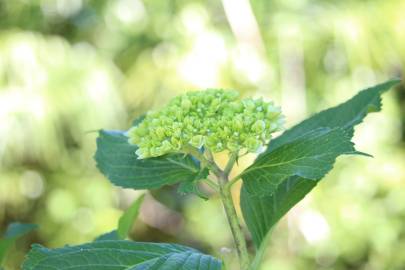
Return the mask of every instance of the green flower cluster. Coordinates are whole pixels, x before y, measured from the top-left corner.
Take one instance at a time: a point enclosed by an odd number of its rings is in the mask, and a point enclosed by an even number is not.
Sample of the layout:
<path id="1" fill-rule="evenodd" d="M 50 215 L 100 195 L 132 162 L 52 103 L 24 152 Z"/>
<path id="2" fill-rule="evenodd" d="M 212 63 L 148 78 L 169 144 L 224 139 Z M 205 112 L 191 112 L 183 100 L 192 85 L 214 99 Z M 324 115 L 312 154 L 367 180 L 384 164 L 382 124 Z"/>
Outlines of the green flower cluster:
<path id="1" fill-rule="evenodd" d="M 269 142 L 272 133 L 281 129 L 285 120 L 281 113 L 280 108 L 275 106 L 272 102 L 265 102 L 261 99 L 238 99 L 239 94 L 235 91 L 213 90 L 204 91 L 189 92 L 173 99 L 160 111 L 148 113 L 142 122 L 128 131 L 129 143 L 137 145 L 139 148 L 136 153 L 140 159 L 159 156 L 173 152 L 187 153 L 190 147 L 200 148 L 204 147 L 213 152 L 220 152 L 226 150 L 233 152 L 245 149 L 249 152 L 259 152 L 265 144 Z"/>

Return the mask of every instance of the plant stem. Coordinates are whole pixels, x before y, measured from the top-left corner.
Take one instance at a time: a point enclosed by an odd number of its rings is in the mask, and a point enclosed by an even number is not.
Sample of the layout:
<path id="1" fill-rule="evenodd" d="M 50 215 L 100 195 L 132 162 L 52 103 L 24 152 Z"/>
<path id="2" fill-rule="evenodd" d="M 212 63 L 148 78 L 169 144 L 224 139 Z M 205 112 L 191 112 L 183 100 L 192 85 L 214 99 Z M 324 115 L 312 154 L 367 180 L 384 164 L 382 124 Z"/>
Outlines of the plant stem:
<path id="1" fill-rule="evenodd" d="M 208 186 L 214 190 L 214 191 L 219 192 L 219 186 L 212 180 L 208 178 L 203 180 Z"/>
<path id="2" fill-rule="evenodd" d="M 206 167 L 213 172 L 217 176 L 223 172 L 221 170 L 213 160 L 207 160 L 204 155 L 205 154 L 200 153 L 196 148 L 190 146 L 184 150 L 186 150 L 186 153 L 188 153 L 192 155 L 201 162 L 202 167 Z"/>
<path id="3" fill-rule="evenodd" d="M 252 270 L 253 269 L 259 269 L 263 261 L 263 258 L 266 252 L 268 245 L 268 244 L 270 241 L 271 235 L 273 231 L 273 229 L 271 229 L 266 235 L 260 246 L 256 252 L 255 256 L 250 266 Z"/>
<path id="4" fill-rule="evenodd" d="M 232 197 L 230 188 L 226 184 L 228 180 L 228 176 L 223 173 L 221 175 L 217 175 L 220 186 L 220 195 L 225 211 L 231 230 L 235 243 L 237 251 L 239 257 L 241 270 L 248 270 L 250 263 L 249 255 L 248 252 L 245 238 L 235 209 Z"/>
<path id="5" fill-rule="evenodd" d="M 241 174 L 238 175 L 232 179 L 227 183 L 227 187 L 231 188 L 233 185 L 234 184 L 241 179 Z"/>
<path id="6" fill-rule="evenodd" d="M 227 177 L 228 176 L 232 169 L 238 156 L 238 153 L 236 152 L 230 154 L 230 157 L 227 164 L 226 165 L 225 170 L 224 168 L 224 173 Z"/>
<path id="7" fill-rule="evenodd" d="M 207 151 L 208 159 L 194 147 L 188 147 L 185 152 L 191 154 L 200 161 L 203 167 L 207 167 L 217 178 L 219 186 L 219 192 L 231 230 L 234 239 L 240 263 L 240 270 L 248 270 L 250 265 L 250 260 L 246 242 L 237 214 L 233 201 L 231 191 L 231 182 L 228 182 L 229 173 L 230 173 L 239 153 L 232 153 L 228 162 L 224 170 L 221 170 L 215 162 L 211 152 Z M 216 184 L 208 180 L 206 183 L 212 187 Z M 234 179 L 235 182 L 238 179 Z"/>

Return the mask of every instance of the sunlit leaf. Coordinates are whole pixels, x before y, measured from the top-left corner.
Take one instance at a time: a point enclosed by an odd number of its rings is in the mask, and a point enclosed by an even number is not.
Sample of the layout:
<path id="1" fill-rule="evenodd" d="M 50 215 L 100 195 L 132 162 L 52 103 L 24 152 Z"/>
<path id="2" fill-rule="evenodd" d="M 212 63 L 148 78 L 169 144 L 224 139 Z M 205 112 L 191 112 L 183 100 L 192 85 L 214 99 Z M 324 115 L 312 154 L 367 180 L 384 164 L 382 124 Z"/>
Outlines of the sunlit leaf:
<path id="1" fill-rule="evenodd" d="M 97 149 L 95 157 L 99 170 L 115 185 L 126 188 L 141 189 L 154 189 L 184 181 L 190 181 L 196 178 L 200 171 L 199 165 L 189 156 L 185 156 L 180 154 L 173 154 L 155 158 L 143 159 L 138 159 L 135 153 L 137 147 L 128 143 L 127 138 L 123 132 L 119 131 L 109 131 L 101 130 L 97 139 Z"/>
<path id="2" fill-rule="evenodd" d="M 253 195 L 248 193 L 245 186 L 242 187 L 241 194 L 241 207 L 244 218 L 251 234 L 256 247 L 259 247 L 268 232 L 284 215 L 310 191 L 316 186 L 317 181 L 307 179 L 296 176 L 283 181 L 272 195 L 262 196 Z"/>
<path id="3" fill-rule="evenodd" d="M 118 240 L 120 241 L 100 241 L 82 245 L 55 249 L 49 249 L 38 245 L 34 245 L 23 265 L 23 270 L 52 270 L 56 269 L 61 270 L 73 269 L 88 270 L 121 270 L 160 270 L 217 270 L 221 269 L 221 262 L 212 256 L 206 255 L 194 249 L 176 244 L 146 243 Z"/>
<path id="4" fill-rule="evenodd" d="M 143 194 L 135 200 L 132 204 L 124 213 L 119 220 L 117 233 L 120 239 L 124 239 L 127 238 L 130 231 L 132 227 L 134 222 L 137 218 L 139 214 L 139 211 L 144 199 L 145 195 L 146 194 Z"/>
<path id="5" fill-rule="evenodd" d="M 268 150 L 258 158 L 253 167 L 266 160 L 270 160 L 272 165 L 267 164 L 268 178 L 263 176 L 251 169 L 250 179 L 258 178 L 262 180 L 254 180 L 248 184 L 249 172 L 246 173 L 241 193 L 241 206 L 243 215 L 256 246 L 259 247 L 266 235 L 275 223 L 282 217 L 309 192 L 315 187 L 317 183 L 332 166 L 325 165 L 325 160 L 316 158 L 308 163 L 302 160 L 308 160 L 308 152 L 290 154 L 287 150 L 286 155 L 295 156 L 297 163 L 286 167 L 282 164 L 287 157 L 282 156 L 282 151 L 300 143 L 304 137 L 311 133 L 315 135 L 314 130 L 321 128 L 328 128 L 334 132 L 344 129 L 346 136 L 345 140 L 335 141 L 336 145 L 329 141 L 320 141 L 311 143 L 314 151 L 320 148 L 327 148 L 327 152 L 342 147 L 341 150 L 350 148 L 348 144 L 353 134 L 354 126 L 362 122 L 367 113 L 381 110 L 381 94 L 398 84 L 400 80 L 393 80 L 362 91 L 347 102 L 321 112 L 311 117 L 288 130 L 272 141 Z M 255 181 L 260 183 L 258 192 L 253 190 Z M 276 171 L 275 175 L 269 172 L 274 172 L 275 168 L 285 168 L 280 173 Z M 274 166 L 274 161 L 278 161 L 279 165 Z M 283 180 L 279 179 L 280 175 L 284 175 Z"/>
<path id="6" fill-rule="evenodd" d="M 284 144 L 294 140 L 302 136 L 302 135 L 320 127 L 324 127 L 335 128 L 340 127 L 348 130 L 349 134 L 353 136 L 353 127 L 362 122 L 366 115 L 371 112 L 377 112 L 381 110 L 381 94 L 389 90 L 394 86 L 399 84 L 400 80 L 392 80 L 361 91 L 351 99 L 339 105 L 320 112 L 314 115 L 291 128 L 286 131 L 280 136 L 271 141 L 268 150 L 270 152 Z"/>
<path id="7" fill-rule="evenodd" d="M 250 194 L 259 196 L 272 195 L 277 189 L 282 182 L 290 177 L 297 176 L 316 181 L 318 179 L 322 178 L 325 174 L 331 170 L 336 159 L 339 155 L 346 154 L 354 154 L 356 152 L 348 134 L 341 128 L 334 129 L 324 128 L 320 128 L 301 137 L 259 157 L 254 163 L 243 172 L 242 177 L 246 189 Z"/>

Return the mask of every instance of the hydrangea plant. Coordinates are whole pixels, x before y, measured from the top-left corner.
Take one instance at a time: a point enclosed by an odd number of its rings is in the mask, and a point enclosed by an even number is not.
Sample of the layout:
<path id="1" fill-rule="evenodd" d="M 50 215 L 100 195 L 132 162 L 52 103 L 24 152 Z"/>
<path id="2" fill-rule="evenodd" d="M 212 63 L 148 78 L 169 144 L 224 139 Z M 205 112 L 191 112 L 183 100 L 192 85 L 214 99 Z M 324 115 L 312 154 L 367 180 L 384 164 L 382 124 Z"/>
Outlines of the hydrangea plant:
<path id="1" fill-rule="evenodd" d="M 261 99 L 240 99 L 236 91 L 210 90 L 190 92 L 175 98 L 162 108 L 135 121 L 133 127 L 126 131 L 99 131 L 95 159 L 100 170 L 112 183 L 123 188 L 142 189 L 155 189 L 167 185 L 178 185 L 179 192 L 195 194 L 207 200 L 209 196 L 200 189 L 201 185 L 205 185 L 212 190 L 211 197 L 217 196 L 221 199 L 233 238 L 241 270 L 258 270 L 272 228 L 289 210 L 308 194 L 332 168 L 338 155 L 363 154 L 357 151 L 351 141 L 355 125 L 361 123 L 367 114 L 381 109 L 381 94 L 400 82 L 393 80 L 364 90 L 346 102 L 321 112 L 286 130 L 279 136 L 272 138 L 274 132 L 283 130 L 284 119 L 280 108 Z M 61 269 L 102 270 L 117 269 L 217 270 L 228 268 L 221 260 L 186 246 L 171 244 L 134 242 L 126 239 L 132 223 L 136 218 L 141 203 L 142 197 L 128 209 L 118 223 L 118 229 L 101 236 L 91 243 L 55 249 L 48 249 L 36 244 L 22 266 L 26 270 Z M 247 153 L 257 153 L 257 159 L 237 176 L 231 178 L 230 174 L 239 157 Z M 238 181 L 243 181 L 240 193 L 240 206 L 249 234 L 245 233 L 234 205 L 231 190 Z M 217 152 L 227 152 L 229 160 L 223 168 L 214 159 Z M 247 243 L 252 243 L 251 249 Z"/>

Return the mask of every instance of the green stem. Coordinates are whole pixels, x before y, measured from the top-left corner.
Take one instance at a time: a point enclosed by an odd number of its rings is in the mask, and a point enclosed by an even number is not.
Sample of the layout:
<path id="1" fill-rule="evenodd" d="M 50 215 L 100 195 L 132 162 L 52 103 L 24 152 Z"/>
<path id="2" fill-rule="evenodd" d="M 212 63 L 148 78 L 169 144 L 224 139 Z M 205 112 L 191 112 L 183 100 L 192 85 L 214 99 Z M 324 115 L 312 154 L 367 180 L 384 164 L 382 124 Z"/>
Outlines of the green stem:
<path id="1" fill-rule="evenodd" d="M 208 160 L 214 162 L 214 158 L 212 153 L 208 148 L 204 150 L 206 151 L 205 152 L 207 156 Z"/>
<path id="2" fill-rule="evenodd" d="M 205 158 L 204 154 L 200 152 L 195 148 L 190 146 L 186 148 L 185 147 L 185 152 L 191 154 L 201 162 L 202 167 L 206 167 L 210 170 L 216 175 L 220 174 L 223 172 L 221 170 L 214 161 L 209 160 Z"/>
<path id="3" fill-rule="evenodd" d="M 229 174 L 232 169 L 235 162 L 237 158 L 238 153 L 232 153 L 228 162 L 224 170 L 220 169 L 213 159 L 211 152 L 208 152 L 208 159 L 200 152 L 195 148 L 190 146 L 185 149 L 186 153 L 192 154 L 196 158 L 200 161 L 202 166 L 210 169 L 212 173 L 216 175 L 218 181 L 219 187 L 219 192 L 231 230 L 234 240 L 239 258 L 240 264 L 240 270 L 248 270 L 250 265 L 250 260 L 246 242 L 237 214 L 233 201 L 231 191 L 231 186 L 228 180 Z M 211 185 L 216 183 L 209 182 L 208 180 L 207 184 Z"/>
<path id="4" fill-rule="evenodd" d="M 231 230 L 234 240 L 239 258 L 240 262 L 241 270 L 249 270 L 250 261 L 245 238 L 241 227 L 233 201 L 230 188 L 226 184 L 228 180 L 228 176 L 224 174 L 220 174 L 218 178 L 220 186 L 220 195 L 225 211 Z"/>
<path id="5" fill-rule="evenodd" d="M 214 191 L 219 192 L 219 186 L 213 181 L 210 179 L 208 178 L 203 180 L 208 186 L 214 190 Z"/>
<path id="6" fill-rule="evenodd" d="M 227 164 L 226 165 L 225 170 L 224 168 L 224 173 L 227 177 L 228 176 L 232 169 L 235 163 L 238 156 L 238 153 L 236 152 L 230 154 L 230 157 Z"/>
<path id="7" fill-rule="evenodd" d="M 241 174 L 238 175 L 230 180 L 227 184 L 228 187 L 231 188 L 233 184 L 234 184 L 241 179 Z"/>
<path id="8" fill-rule="evenodd" d="M 263 258 L 266 252 L 268 245 L 268 244 L 270 241 L 271 235 L 273 231 L 272 228 L 267 234 L 264 239 L 260 245 L 259 249 L 257 250 L 254 258 L 250 266 L 250 268 L 251 270 L 255 270 L 259 269 L 263 261 Z"/>

